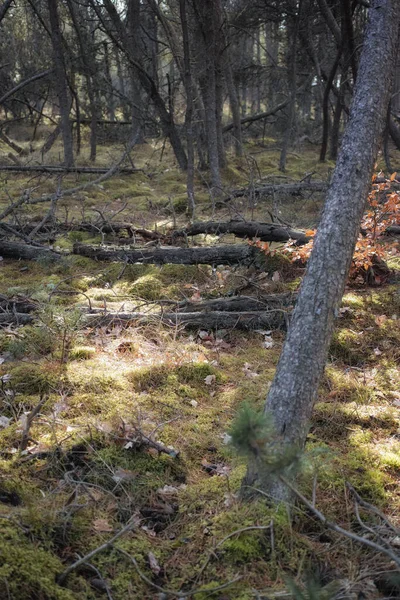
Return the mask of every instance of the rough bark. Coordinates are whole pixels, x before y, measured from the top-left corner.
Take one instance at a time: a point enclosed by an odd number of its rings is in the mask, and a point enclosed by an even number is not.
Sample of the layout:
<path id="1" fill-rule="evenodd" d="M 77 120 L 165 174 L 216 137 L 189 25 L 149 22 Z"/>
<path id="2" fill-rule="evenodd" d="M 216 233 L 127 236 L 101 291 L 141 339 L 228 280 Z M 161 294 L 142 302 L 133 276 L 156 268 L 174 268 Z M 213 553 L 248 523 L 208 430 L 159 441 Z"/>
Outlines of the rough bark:
<path id="1" fill-rule="evenodd" d="M 0 7 L 0 22 L 2 21 L 10 7 L 13 1 L 14 0 L 5 0 L 1 6 Z"/>
<path id="2" fill-rule="evenodd" d="M 233 264 L 248 264 L 257 257 L 258 251 L 254 248 L 246 244 L 241 245 L 222 245 L 210 247 L 199 247 L 185 248 L 165 247 L 147 248 L 131 250 L 125 249 L 120 249 L 112 250 L 100 247 L 95 247 L 76 243 L 73 248 L 73 253 L 100 261 L 151 264 L 208 264 L 212 265 Z"/>
<path id="3" fill-rule="evenodd" d="M 276 242 L 283 242 L 292 239 L 305 243 L 309 240 L 302 231 L 297 231 L 285 226 L 251 221 L 241 221 L 219 222 L 210 221 L 195 223 L 186 229 L 179 231 L 173 233 L 173 237 L 186 236 L 193 236 L 201 234 L 224 234 L 229 233 L 241 238 L 258 238 L 263 241 Z"/>
<path id="4" fill-rule="evenodd" d="M 349 119 L 312 252 L 274 379 L 265 406 L 266 413 L 271 414 L 278 434 L 284 445 L 302 447 L 305 441 L 320 379 L 322 375 L 334 326 L 335 317 L 338 311 L 358 234 L 387 111 L 400 19 L 400 4 L 395 0 L 372 0 L 356 85 Z M 262 481 L 261 485 L 277 500 L 287 498 L 287 491 L 280 482 L 270 476 L 269 481 Z"/>

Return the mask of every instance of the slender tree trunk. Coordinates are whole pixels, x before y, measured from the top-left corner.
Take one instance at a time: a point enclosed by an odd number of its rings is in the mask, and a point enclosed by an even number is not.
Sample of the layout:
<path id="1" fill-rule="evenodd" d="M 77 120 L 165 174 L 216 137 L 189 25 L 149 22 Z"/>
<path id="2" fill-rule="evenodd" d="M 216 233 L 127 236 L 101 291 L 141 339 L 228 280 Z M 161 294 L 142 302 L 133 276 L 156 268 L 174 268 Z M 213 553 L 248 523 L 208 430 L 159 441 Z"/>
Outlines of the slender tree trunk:
<path id="1" fill-rule="evenodd" d="M 69 109 L 70 105 L 68 97 L 67 86 L 67 80 L 62 47 L 62 39 L 59 16 L 57 6 L 57 0 L 48 0 L 48 6 L 51 30 L 51 37 L 53 53 L 54 73 L 54 82 L 57 93 L 59 103 L 61 126 L 64 148 L 64 159 L 65 165 L 69 167 L 73 165 L 74 160 L 73 155 L 73 143 L 72 130 L 69 115 Z"/>
<path id="2" fill-rule="evenodd" d="M 110 92 L 106 94 L 107 106 L 108 116 L 110 121 L 116 121 L 115 108 L 115 99 L 114 95 L 112 91 L 112 80 L 111 73 L 110 56 L 107 42 L 104 42 L 103 46 L 104 52 L 104 68 L 106 79 L 110 86 Z"/>
<path id="3" fill-rule="evenodd" d="M 298 15 L 293 18 L 292 27 L 288 26 L 288 42 L 291 42 L 289 69 L 289 86 L 290 100 L 287 123 L 281 150 L 279 165 L 279 170 L 283 172 L 286 170 L 286 164 L 287 154 L 295 121 L 296 103 L 297 79 L 296 57 L 297 49 L 297 41 L 301 8 L 302 4 L 302 0 L 300 0 L 298 10 Z"/>
<path id="4" fill-rule="evenodd" d="M 320 156 L 320 161 L 323 162 L 325 161 L 328 148 L 329 134 L 330 125 L 329 108 L 329 98 L 332 87 L 339 64 L 343 49 L 343 44 L 339 48 L 335 61 L 332 67 L 327 80 L 324 93 L 322 109 L 323 111 L 323 130 L 321 147 Z"/>
<path id="5" fill-rule="evenodd" d="M 99 119 L 98 108 L 98 94 L 94 80 L 96 70 L 95 61 L 95 51 L 91 42 L 90 35 L 86 28 L 86 23 L 88 15 L 83 12 L 84 8 L 76 5 L 74 0 L 67 0 L 68 7 L 77 36 L 79 49 L 81 54 L 86 82 L 86 86 L 89 103 L 89 107 L 91 119 L 90 152 L 90 160 L 95 163 L 97 151 L 97 124 Z"/>
<path id="6" fill-rule="evenodd" d="M 400 21 L 400 3 L 396 0 L 372 0 L 351 110 L 323 213 L 291 323 L 265 407 L 266 413 L 271 414 L 277 431 L 284 446 L 303 448 L 307 434 L 320 379 L 323 373 L 327 354 L 359 231 L 379 145 L 384 127 L 391 86 Z M 270 476 L 268 481 L 264 480 L 261 485 L 277 500 L 286 499 L 288 494 L 279 481 Z"/>
<path id="7" fill-rule="evenodd" d="M 183 40 L 184 66 L 184 83 L 186 94 L 186 114 L 185 118 L 188 162 L 187 165 L 187 184 L 188 206 L 191 217 L 194 221 L 195 215 L 194 174 L 194 146 L 193 123 L 193 114 L 194 110 L 193 97 L 193 88 L 191 67 L 190 52 L 189 35 L 186 8 L 186 0 L 179 0 L 180 6 L 180 12 Z"/>

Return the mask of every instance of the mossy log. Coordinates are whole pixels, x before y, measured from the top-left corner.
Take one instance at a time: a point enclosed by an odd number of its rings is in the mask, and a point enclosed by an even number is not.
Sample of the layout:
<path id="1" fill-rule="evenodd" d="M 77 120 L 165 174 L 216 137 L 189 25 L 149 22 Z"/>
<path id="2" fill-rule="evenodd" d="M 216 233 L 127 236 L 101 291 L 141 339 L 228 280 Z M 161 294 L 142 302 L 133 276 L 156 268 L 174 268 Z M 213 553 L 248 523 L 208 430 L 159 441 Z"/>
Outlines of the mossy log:
<path id="1" fill-rule="evenodd" d="M 60 259 L 61 255 L 49 248 L 45 247 L 0 240 L 0 255 L 4 258 L 34 260 L 44 257 L 49 257 L 55 261 Z"/>
<path id="2" fill-rule="evenodd" d="M 201 234 L 213 234 L 217 235 L 224 234 L 233 234 L 238 237 L 243 238 L 258 238 L 263 241 L 272 242 L 284 242 L 293 239 L 298 241 L 298 243 L 306 243 L 309 239 L 304 232 L 295 230 L 280 224 L 264 223 L 252 221 L 232 221 L 226 222 L 216 222 L 212 221 L 200 222 L 195 223 L 183 230 L 174 232 L 173 236 L 178 237 L 189 236 L 193 236 Z"/>
<path id="3" fill-rule="evenodd" d="M 249 264 L 260 254 L 257 249 L 246 244 L 234 245 L 223 245 L 208 247 L 193 247 L 189 248 L 169 247 L 159 247 L 135 249 L 110 249 L 77 243 L 73 247 L 73 253 L 79 255 L 87 257 L 95 260 L 109 262 L 118 262 L 162 265 L 167 264 L 179 264 L 186 265 L 203 264 L 216 265 Z"/>
<path id="4" fill-rule="evenodd" d="M 138 323 L 142 324 L 153 323 L 158 321 L 170 326 L 180 326 L 186 328 L 211 330 L 222 329 L 235 329 L 250 330 L 263 329 L 274 330 L 279 329 L 286 330 L 289 318 L 289 312 L 279 308 L 264 311 L 228 312 L 230 311 L 187 312 L 135 313 L 118 313 L 94 311 L 85 315 L 84 320 L 87 325 L 94 326 L 116 325 Z"/>

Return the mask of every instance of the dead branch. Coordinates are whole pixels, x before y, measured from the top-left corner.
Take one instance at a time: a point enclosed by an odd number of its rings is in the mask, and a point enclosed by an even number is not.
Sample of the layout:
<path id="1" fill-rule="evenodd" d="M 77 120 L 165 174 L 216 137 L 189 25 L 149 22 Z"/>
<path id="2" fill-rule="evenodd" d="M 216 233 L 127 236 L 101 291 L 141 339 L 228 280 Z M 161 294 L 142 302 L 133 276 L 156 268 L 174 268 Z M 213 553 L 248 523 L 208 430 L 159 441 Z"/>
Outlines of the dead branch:
<path id="1" fill-rule="evenodd" d="M 16 92 L 30 84 L 51 74 L 53 70 L 49 69 L 44 71 L 43 71 L 32 76 L 24 80 L 17 85 L 6 93 L 0 98 L 0 105 L 4 104 L 5 101 L 16 93 Z"/>
<path id="2" fill-rule="evenodd" d="M 59 576 L 57 580 L 59 585 L 63 585 L 66 579 L 71 572 L 87 562 L 99 553 L 109 548 L 122 536 L 126 533 L 131 530 L 135 527 L 135 523 L 132 518 L 126 525 L 109 540 L 103 544 L 99 546 L 84 556 L 80 558 L 74 563 L 64 570 Z"/>
<path id="3" fill-rule="evenodd" d="M 43 395 L 40 399 L 39 403 L 34 407 L 26 417 L 26 421 L 24 427 L 20 444 L 20 450 L 23 451 L 27 448 L 30 438 L 29 433 L 34 419 L 38 414 L 45 403 L 48 399 L 48 395 Z"/>

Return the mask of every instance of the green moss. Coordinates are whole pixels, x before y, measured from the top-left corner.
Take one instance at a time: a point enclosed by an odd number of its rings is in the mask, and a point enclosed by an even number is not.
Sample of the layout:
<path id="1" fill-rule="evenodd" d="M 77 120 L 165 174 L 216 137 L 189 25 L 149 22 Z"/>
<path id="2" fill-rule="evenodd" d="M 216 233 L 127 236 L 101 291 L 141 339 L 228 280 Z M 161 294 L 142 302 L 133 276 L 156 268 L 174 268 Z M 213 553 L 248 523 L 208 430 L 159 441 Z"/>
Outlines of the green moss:
<path id="1" fill-rule="evenodd" d="M 362 344 L 360 336 L 357 332 L 346 329 L 341 329 L 334 334 L 329 351 L 331 358 L 338 359 L 352 366 L 358 366 L 363 364 L 368 359 L 368 355 L 366 355 L 365 349 Z"/>
<path id="2" fill-rule="evenodd" d="M 77 600 L 79 596 L 68 590 L 62 588 L 56 584 L 56 578 L 65 568 L 59 559 L 52 553 L 44 550 L 37 544 L 29 543 L 10 527 L 6 527 L 0 522 L 1 543 L 0 548 L 0 594 L 2 598 L 14 598 L 20 600 L 30 600 L 37 598 L 43 600 Z"/>
<path id="3" fill-rule="evenodd" d="M 193 265 L 185 265 L 171 264 L 162 266 L 160 273 L 160 277 L 165 284 L 169 285 L 172 283 L 186 284 L 194 282 L 199 283 L 205 283 L 211 274 L 211 268 L 205 267 L 200 268 L 199 266 Z"/>
<path id="4" fill-rule="evenodd" d="M 147 391 L 167 386 L 175 391 L 181 390 L 181 394 L 186 392 L 184 386 L 189 384 L 199 386 L 205 386 L 205 378 L 210 375 L 215 375 L 217 381 L 221 381 L 221 375 L 215 368 L 208 363 L 188 363 L 172 368 L 167 365 L 162 365 L 151 367 L 143 367 L 132 372 L 128 375 L 128 379 L 138 391 Z"/>
<path id="5" fill-rule="evenodd" d="M 96 349 L 94 347 L 86 346 L 77 346 L 73 348 L 72 348 L 69 354 L 69 359 L 72 360 L 88 360 L 94 357 L 96 353 Z"/>
<path id="6" fill-rule="evenodd" d="M 7 350 L 13 354 L 17 358 L 21 358 L 27 354 L 34 354 L 38 356 L 45 356 L 54 353 L 58 345 L 59 341 L 48 328 L 41 326 L 27 326 L 22 329 L 21 335 L 17 338 L 12 338 L 7 345 Z"/>
<path id="7" fill-rule="evenodd" d="M 146 300 L 153 301 L 160 299 L 163 295 L 163 286 L 160 280 L 156 276 L 148 274 L 150 275 L 145 275 L 137 279 L 130 288 L 130 293 L 135 296 L 139 297 Z"/>
<path id="8" fill-rule="evenodd" d="M 22 364 L 8 369 L 9 374 L 11 375 L 10 386 L 18 393 L 35 395 L 36 394 L 46 393 L 57 388 L 60 381 L 60 375 L 54 370 L 54 366 L 50 364 L 42 365 L 42 366 L 34 364 Z"/>

